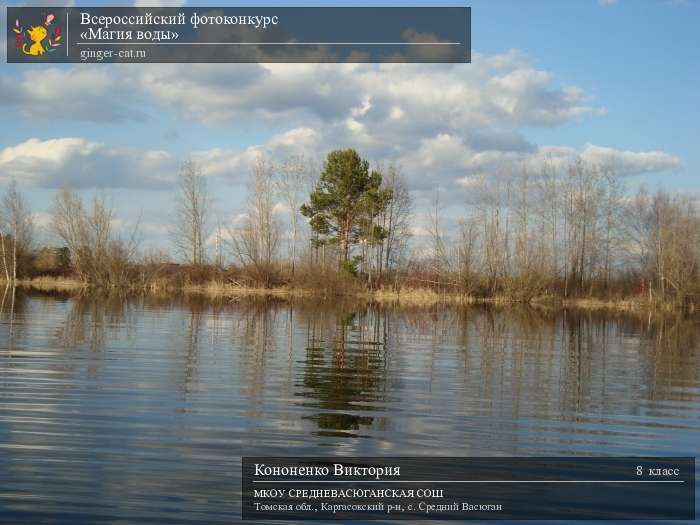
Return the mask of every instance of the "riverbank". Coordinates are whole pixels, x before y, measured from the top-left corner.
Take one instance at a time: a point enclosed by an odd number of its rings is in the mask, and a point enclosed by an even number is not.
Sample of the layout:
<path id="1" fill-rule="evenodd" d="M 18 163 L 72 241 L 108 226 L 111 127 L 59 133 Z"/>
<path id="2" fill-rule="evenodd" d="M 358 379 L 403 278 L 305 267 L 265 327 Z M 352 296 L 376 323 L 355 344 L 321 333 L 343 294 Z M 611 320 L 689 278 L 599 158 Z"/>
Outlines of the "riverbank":
<path id="1" fill-rule="evenodd" d="M 652 301 L 640 296 L 632 297 L 601 298 L 597 297 L 565 297 L 550 295 L 539 296 L 527 299 L 510 297 L 502 295 L 482 297 L 446 290 L 413 287 L 370 289 L 357 286 L 351 286 L 340 289 L 316 289 L 285 286 L 267 288 L 246 286 L 238 283 L 227 283 L 214 281 L 198 284 L 187 284 L 178 286 L 166 281 L 155 281 L 146 286 L 122 286 L 113 288 L 115 292 L 132 293 L 140 293 L 197 295 L 214 299 L 238 299 L 246 297 L 288 299 L 316 299 L 327 300 L 336 297 L 356 299 L 383 304 L 396 304 L 402 306 L 471 305 L 478 304 L 504 305 L 513 304 L 524 304 L 543 309 L 556 309 L 571 308 L 592 310 L 643 311 L 671 311 L 689 308 L 672 302 Z M 54 291 L 84 293 L 99 289 L 79 280 L 70 278 L 39 277 L 31 279 L 23 279 L 16 282 L 19 287 L 48 292 Z M 690 311 L 694 310 L 691 304 Z"/>

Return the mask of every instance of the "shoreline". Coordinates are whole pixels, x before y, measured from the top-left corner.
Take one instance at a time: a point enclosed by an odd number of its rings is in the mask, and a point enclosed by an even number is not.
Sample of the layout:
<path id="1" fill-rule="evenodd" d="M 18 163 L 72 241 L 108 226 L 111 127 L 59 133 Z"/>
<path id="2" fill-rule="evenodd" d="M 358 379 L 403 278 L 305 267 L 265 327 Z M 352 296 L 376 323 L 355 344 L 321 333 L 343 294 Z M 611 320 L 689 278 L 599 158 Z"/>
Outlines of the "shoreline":
<path id="1" fill-rule="evenodd" d="M 382 304 L 395 304 L 401 306 L 418 306 L 429 307 L 443 305 L 525 305 L 540 309 L 559 309 L 604 310 L 639 312 L 661 311 L 666 312 L 695 310 L 675 303 L 643 300 L 638 297 L 617 298 L 581 297 L 565 297 L 554 295 L 538 296 L 528 299 L 500 295 L 482 297 L 451 291 L 439 291 L 429 288 L 404 288 L 398 289 L 382 288 L 374 290 L 357 288 L 343 290 L 299 288 L 284 286 L 266 288 L 214 281 L 198 284 L 175 285 L 171 283 L 155 282 L 146 286 L 117 286 L 110 288 L 97 287 L 76 279 L 47 277 L 38 277 L 30 279 L 21 279 L 16 282 L 17 287 L 46 292 L 68 292 L 85 293 L 95 291 L 112 291 L 122 293 L 170 294 L 197 295 L 214 299 L 267 298 L 289 300 L 308 299 L 327 300 L 335 298 L 355 299 Z M 0 287 L 10 285 L 5 281 L 0 281 Z"/>

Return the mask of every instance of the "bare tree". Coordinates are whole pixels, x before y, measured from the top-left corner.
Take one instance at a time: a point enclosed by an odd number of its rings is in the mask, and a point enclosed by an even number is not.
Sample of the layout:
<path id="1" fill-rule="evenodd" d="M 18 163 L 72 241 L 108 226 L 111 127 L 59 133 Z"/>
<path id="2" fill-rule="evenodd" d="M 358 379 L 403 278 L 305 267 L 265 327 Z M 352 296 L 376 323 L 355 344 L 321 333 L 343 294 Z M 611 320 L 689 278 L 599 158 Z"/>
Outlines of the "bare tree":
<path id="1" fill-rule="evenodd" d="M 206 258 L 206 241 L 210 231 L 211 199 L 205 179 L 199 166 L 192 161 L 186 161 L 181 167 L 179 175 L 179 188 L 176 203 L 175 218 L 170 233 L 172 241 L 180 255 L 187 261 L 194 265 L 200 265 L 204 263 Z"/>
<path id="2" fill-rule="evenodd" d="M 273 166 L 269 160 L 262 156 L 257 159 L 248 184 L 248 198 L 244 217 L 238 227 L 231 229 L 229 234 L 234 254 L 244 266 L 253 271 L 253 277 L 267 286 L 271 283 L 274 270 L 274 266 L 278 259 L 280 234 L 281 226 L 274 214 L 275 200 L 275 183 Z"/>
<path id="3" fill-rule="evenodd" d="M 221 271 L 224 267 L 224 237 L 225 229 L 221 220 L 220 217 L 217 217 L 216 226 L 214 234 L 215 234 L 214 262 L 215 266 Z"/>
<path id="4" fill-rule="evenodd" d="M 623 241 L 623 207 L 624 188 L 617 174 L 609 167 L 605 167 L 601 173 L 601 221 L 602 231 L 600 235 L 601 251 L 600 264 L 601 268 L 598 272 L 601 278 L 603 287 L 607 290 L 610 284 L 613 270 L 619 256 L 619 247 Z"/>
<path id="5" fill-rule="evenodd" d="M 700 218 L 694 203 L 687 197 L 670 195 L 660 191 L 651 199 L 650 227 L 648 231 L 651 239 L 646 243 L 652 247 L 652 273 L 656 276 L 657 285 L 663 300 L 672 297 L 682 301 L 698 292 L 700 260 Z"/>
<path id="6" fill-rule="evenodd" d="M 1 260 L 7 282 L 13 282 L 17 280 L 19 266 L 28 260 L 33 241 L 34 224 L 32 216 L 24 199 L 17 189 L 16 181 L 12 180 L 2 200 L 2 205 L 0 209 L 0 252 Z"/>
<path id="7" fill-rule="evenodd" d="M 459 225 L 459 240 L 457 248 L 458 272 L 459 272 L 458 281 L 464 291 L 473 291 L 476 283 L 478 246 L 479 238 L 479 226 L 477 221 L 472 217 L 461 219 Z"/>
<path id="8" fill-rule="evenodd" d="M 638 270 L 642 279 L 647 280 L 655 278 L 649 274 L 653 252 L 652 237 L 652 196 L 643 186 L 637 194 L 626 202 L 622 212 L 622 225 L 621 256 L 628 266 Z"/>
<path id="9" fill-rule="evenodd" d="M 507 188 L 504 193 L 499 180 L 489 181 L 483 180 L 479 188 L 479 204 L 477 208 L 477 218 L 479 222 L 481 231 L 480 235 L 482 247 L 482 266 L 489 293 L 495 294 L 499 286 L 503 284 L 503 280 L 507 274 L 509 266 L 509 234 L 508 229 L 509 223 L 507 214 L 509 207 L 508 198 L 510 194 Z"/>
<path id="10" fill-rule="evenodd" d="M 307 188 L 312 177 L 312 170 L 303 155 L 296 155 L 288 158 L 276 171 L 275 184 L 280 196 L 288 206 L 290 215 L 289 239 L 289 253 L 291 273 L 294 277 L 297 258 L 297 248 L 300 231 L 300 207 L 304 202 L 308 193 Z"/>
<path id="11" fill-rule="evenodd" d="M 428 231 L 431 241 L 431 255 L 433 270 L 438 276 L 447 270 L 447 250 L 444 237 L 440 204 L 440 187 L 438 186 L 434 193 L 431 207 L 428 219 Z"/>
<path id="12" fill-rule="evenodd" d="M 54 233 L 65 243 L 69 250 L 73 268 L 83 281 L 102 286 L 114 286 L 129 284 L 128 273 L 138 249 L 138 222 L 128 237 L 123 240 L 113 229 L 113 208 L 103 194 L 95 196 L 90 209 L 86 208 L 78 194 L 70 190 L 63 189 L 57 194 L 52 212 L 52 221 Z"/>
<path id="13" fill-rule="evenodd" d="M 548 274 L 550 281 L 558 278 L 561 271 L 560 263 L 561 255 L 561 230 L 563 205 L 561 201 L 561 180 L 552 164 L 551 159 L 546 159 L 536 180 L 536 196 L 533 203 L 537 220 L 537 227 L 540 239 L 544 266 L 543 271 Z"/>
<path id="14" fill-rule="evenodd" d="M 382 226 L 387 233 L 385 241 L 379 247 L 379 271 L 390 271 L 399 263 L 407 248 L 408 241 L 411 235 L 410 222 L 413 205 L 412 199 L 405 180 L 399 168 L 393 164 L 388 167 L 386 174 L 383 178 L 383 188 L 390 192 L 390 201 L 383 211 L 380 218 Z"/>

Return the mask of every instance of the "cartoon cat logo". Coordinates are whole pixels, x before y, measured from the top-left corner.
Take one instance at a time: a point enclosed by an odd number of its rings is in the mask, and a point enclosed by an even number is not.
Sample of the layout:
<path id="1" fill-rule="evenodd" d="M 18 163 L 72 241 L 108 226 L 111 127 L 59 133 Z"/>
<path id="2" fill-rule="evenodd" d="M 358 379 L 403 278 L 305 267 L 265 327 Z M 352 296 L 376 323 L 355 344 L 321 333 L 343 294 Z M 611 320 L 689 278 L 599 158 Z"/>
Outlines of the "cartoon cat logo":
<path id="1" fill-rule="evenodd" d="M 46 44 L 44 42 L 49 36 L 49 28 L 56 17 L 52 14 L 48 14 L 43 24 L 36 26 L 31 26 L 25 31 L 17 19 L 13 30 L 16 36 L 15 45 L 17 49 L 26 55 L 33 56 L 40 56 L 47 52 L 52 54 L 61 44 L 62 36 L 60 26 L 55 25 L 51 36 Z"/>
<path id="2" fill-rule="evenodd" d="M 42 44 L 43 40 L 47 37 L 48 33 L 47 29 L 42 26 L 35 26 L 27 30 L 27 34 L 32 42 L 31 46 L 27 52 L 27 43 L 24 43 L 22 49 L 23 53 L 30 55 L 43 55 L 46 51 Z"/>

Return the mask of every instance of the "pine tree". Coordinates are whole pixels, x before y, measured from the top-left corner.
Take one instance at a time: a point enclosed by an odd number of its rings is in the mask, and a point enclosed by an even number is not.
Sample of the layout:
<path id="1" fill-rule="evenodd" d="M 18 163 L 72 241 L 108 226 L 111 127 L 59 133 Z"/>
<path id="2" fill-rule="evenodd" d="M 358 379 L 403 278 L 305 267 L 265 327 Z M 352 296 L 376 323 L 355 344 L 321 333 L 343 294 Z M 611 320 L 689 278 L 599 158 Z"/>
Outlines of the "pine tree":
<path id="1" fill-rule="evenodd" d="M 353 149 L 330 151 L 325 161 L 319 181 L 314 191 L 310 194 L 309 203 L 301 206 L 301 213 L 309 219 L 310 225 L 320 244 L 339 244 L 340 265 L 347 265 L 350 247 L 368 234 L 367 225 L 372 223 L 371 236 L 378 240 L 384 238 L 386 234 L 381 226 L 373 224 L 374 220 L 386 207 L 391 198 L 390 191 L 382 188 L 382 176 L 378 171 L 369 169 L 369 163 L 365 160 Z"/>

